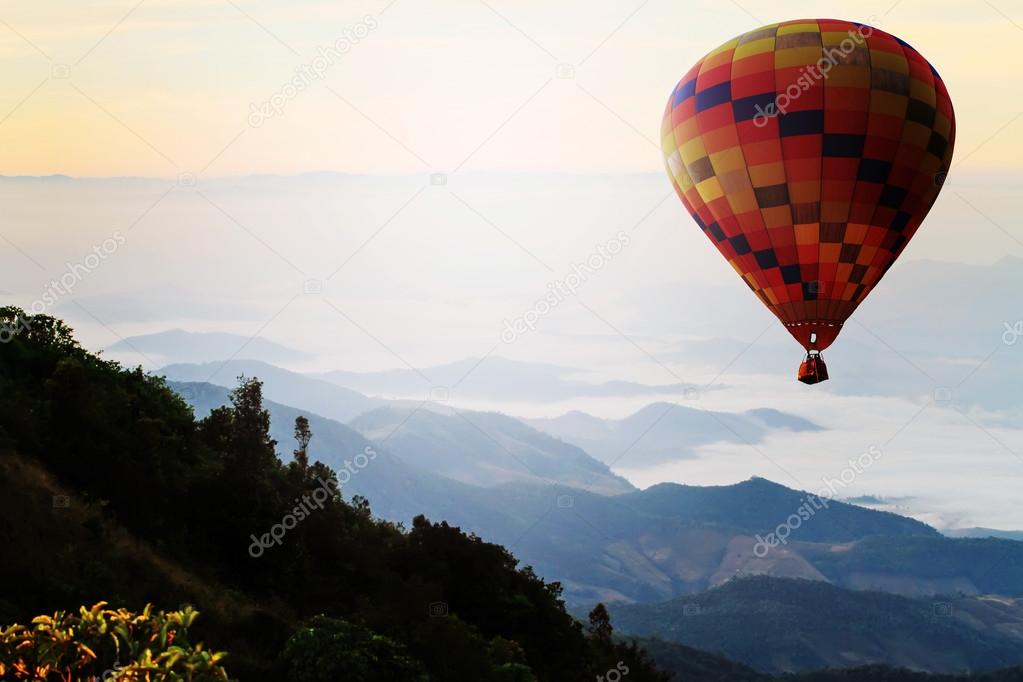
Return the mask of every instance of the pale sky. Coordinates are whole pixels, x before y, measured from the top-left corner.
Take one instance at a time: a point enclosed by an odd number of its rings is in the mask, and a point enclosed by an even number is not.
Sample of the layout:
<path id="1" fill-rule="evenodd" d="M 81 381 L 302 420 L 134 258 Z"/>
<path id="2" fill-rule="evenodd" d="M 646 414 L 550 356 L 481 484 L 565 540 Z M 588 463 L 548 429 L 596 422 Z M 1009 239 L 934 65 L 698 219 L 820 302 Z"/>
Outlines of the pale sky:
<path id="1" fill-rule="evenodd" d="M 959 123 L 956 159 L 964 170 L 1017 170 L 1022 164 L 1023 65 L 1010 52 L 1023 38 L 1023 4 L 1018 0 L 883 0 L 803 2 L 609 0 L 429 0 L 376 0 L 271 2 L 264 0 L 103 0 L 92 2 L 47 0 L 7 5 L 0 11 L 0 68 L 5 86 L 0 94 L 0 175 L 145 176 L 287 174 L 318 170 L 384 174 L 469 171 L 534 171 L 603 172 L 659 171 L 662 163 L 656 142 L 663 105 L 675 82 L 700 56 L 735 35 L 767 23 L 806 16 L 854 19 L 874 24 L 907 40 L 936 66 L 951 91 Z M 319 50 L 354 32 L 362 37 L 259 127 L 249 125 L 251 106 L 271 99 L 299 71 L 311 69 Z"/>

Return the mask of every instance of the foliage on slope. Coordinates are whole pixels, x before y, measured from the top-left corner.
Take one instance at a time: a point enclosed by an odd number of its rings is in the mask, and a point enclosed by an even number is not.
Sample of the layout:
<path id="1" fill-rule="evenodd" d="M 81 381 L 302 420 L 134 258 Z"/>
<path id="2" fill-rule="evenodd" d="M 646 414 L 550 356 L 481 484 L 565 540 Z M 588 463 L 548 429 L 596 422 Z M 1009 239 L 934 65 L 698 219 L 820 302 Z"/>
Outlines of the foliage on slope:
<path id="1" fill-rule="evenodd" d="M 26 622 L 37 614 L 110 599 L 107 590 L 118 591 L 126 608 L 142 609 L 149 600 L 160 608 L 177 609 L 183 596 L 208 614 L 229 594 L 248 608 L 197 623 L 200 638 L 228 649 L 234 642 L 249 642 L 231 657 L 231 673 L 243 679 L 282 679 L 301 661 L 287 654 L 289 637 L 310 637 L 328 659 L 332 640 L 352 643 L 351 655 L 369 661 L 384 655 L 434 679 L 519 680 L 589 680 L 626 660 L 635 680 L 663 680 L 635 647 L 590 637 L 564 609 L 558 583 L 545 583 L 503 548 L 418 516 L 408 530 L 374 520 L 364 499 L 342 500 L 334 472 L 304 455 L 309 436 L 297 429 L 299 445 L 288 465 L 278 458 L 258 380 L 243 380 L 232 396 L 232 403 L 197 421 L 186 404 L 158 378 L 105 361 L 81 348 L 62 321 L 34 315 L 29 326 L 0 347 L 0 446 L 29 460 L 66 493 L 42 500 L 43 488 L 19 490 L 18 478 L 4 478 L 3 500 L 40 511 L 0 528 L 20 541 L 6 570 L 8 580 L 48 565 L 29 590 L 6 590 L 2 610 L 8 621 Z M 121 529 L 158 559 L 115 552 L 104 524 Z M 173 563 L 189 574 L 188 587 L 169 590 L 161 561 Z M 275 528 L 288 526 L 288 516 L 294 521 L 280 539 L 267 537 Z M 93 514 L 63 514 L 74 505 L 85 505 Z M 21 312 L 4 308 L 0 322 L 11 322 Z M 65 528 L 54 536 L 38 531 L 54 524 Z"/>
<path id="2" fill-rule="evenodd" d="M 191 682 L 226 682 L 229 678 L 220 662 L 226 655 L 222 652 L 206 651 L 201 643 L 191 644 L 188 632 L 199 613 L 188 606 L 180 611 L 154 612 L 148 604 L 139 614 L 122 609 L 109 609 L 101 602 L 90 608 L 81 607 L 78 612 L 58 612 L 51 616 L 38 616 L 28 625 L 15 624 L 0 630 L 0 675 L 4 679 L 33 681 L 48 680 L 122 679 L 142 682 L 184 680 Z"/>

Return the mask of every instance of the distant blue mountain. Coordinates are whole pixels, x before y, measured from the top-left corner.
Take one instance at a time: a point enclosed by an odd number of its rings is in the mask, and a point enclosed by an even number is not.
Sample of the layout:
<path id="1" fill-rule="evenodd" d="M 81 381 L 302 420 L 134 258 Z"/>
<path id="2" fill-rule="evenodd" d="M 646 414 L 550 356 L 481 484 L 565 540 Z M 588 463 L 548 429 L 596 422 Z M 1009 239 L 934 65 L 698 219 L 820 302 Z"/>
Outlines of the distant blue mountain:
<path id="1" fill-rule="evenodd" d="M 623 419 L 603 419 L 580 412 L 571 412 L 556 418 L 525 420 L 531 425 L 544 432 L 580 447 L 604 462 L 627 468 L 631 464 L 641 462 L 645 465 L 692 457 L 699 446 L 715 442 L 758 442 L 773 430 L 817 431 L 823 428 L 808 419 L 768 408 L 756 409 L 741 413 L 729 413 L 699 409 L 696 402 L 654 403 Z"/>
<path id="2" fill-rule="evenodd" d="M 943 532 L 947 537 L 962 538 L 997 538 L 1018 541 L 1023 541 L 1023 531 L 1001 530 L 978 527 L 968 528 L 944 530 Z"/>
<path id="3" fill-rule="evenodd" d="M 284 364 L 297 362 L 308 359 L 308 354 L 259 337 L 248 337 L 234 334 L 214 332 L 189 332 L 179 328 L 158 333 L 128 337 L 107 348 L 106 352 L 123 353 L 137 353 L 159 356 L 169 363 L 204 363 L 236 357 L 255 360 L 272 364 Z"/>
<path id="4" fill-rule="evenodd" d="M 288 405 L 298 405 L 313 412 L 338 421 L 345 422 L 362 413 L 384 405 L 385 401 L 368 397 L 358 392 L 254 360 L 231 360 L 226 362 L 215 362 L 200 364 L 179 364 L 169 365 L 156 372 L 173 381 L 186 382 L 207 382 L 227 387 L 235 387 L 238 376 L 257 377 L 264 382 L 264 394 L 269 400 Z"/>
<path id="5" fill-rule="evenodd" d="M 804 505 L 808 494 L 759 478 L 728 486 L 689 486 L 670 484 L 615 495 L 597 494 L 629 486 L 581 450 L 541 434 L 509 416 L 470 412 L 460 416 L 393 405 L 367 412 L 346 425 L 312 411 L 270 402 L 272 432 L 285 459 L 291 448 L 294 417 L 307 415 L 314 433 L 310 454 L 338 469 L 368 446 L 378 455 L 346 483 L 345 495 L 363 495 L 380 518 L 407 523 L 416 514 L 447 521 L 507 547 L 545 578 L 562 582 L 568 602 L 654 602 L 715 587 L 741 574 L 808 579 L 856 589 L 878 589 L 917 597 L 950 592 L 1023 596 L 1023 543 L 993 538 L 952 539 L 913 519 L 834 501 L 792 530 L 788 540 L 764 556 L 756 553 L 757 537 L 773 532 Z M 228 388 L 213 385 L 172 383 L 202 414 L 228 400 Z M 287 372 L 284 385 L 293 399 L 318 398 L 326 408 L 337 410 L 328 393 L 301 392 L 325 383 Z M 230 368 L 267 379 L 252 363 Z M 579 414 L 572 417 L 585 426 L 594 418 Z M 754 420 L 749 414 L 731 417 Z"/>
<path id="6" fill-rule="evenodd" d="M 371 440 L 383 443 L 410 464 L 438 475 L 459 481 L 488 487 L 514 482 L 552 483 L 605 494 L 617 494 L 636 490 L 632 485 L 578 447 L 562 442 L 515 419 L 501 414 L 453 410 L 443 414 L 430 409 L 386 407 L 361 415 L 348 424 Z"/>
<path id="7" fill-rule="evenodd" d="M 343 371 L 335 371 L 313 375 L 318 378 L 371 395 L 401 397 L 422 397 L 435 387 L 455 387 L 456 396 L 475 398 L 498 398 L 506 400 L 530 400 L 542 402 L 551 402 L 587 396 L 627 396 L 669 394 L 682 394 L 695 388 L 694 384 L 682 383 L 659 385 L 648 385 L 626 381 L 590 382 L 582 380 L 586 373 L 580 370 L 547 364 L 516 361 L 496 356 L 489 356 L 483 359 L 471 358 L 448 364 L 424 368 L 417 371 L 403 369 L 366 373 Z"/>

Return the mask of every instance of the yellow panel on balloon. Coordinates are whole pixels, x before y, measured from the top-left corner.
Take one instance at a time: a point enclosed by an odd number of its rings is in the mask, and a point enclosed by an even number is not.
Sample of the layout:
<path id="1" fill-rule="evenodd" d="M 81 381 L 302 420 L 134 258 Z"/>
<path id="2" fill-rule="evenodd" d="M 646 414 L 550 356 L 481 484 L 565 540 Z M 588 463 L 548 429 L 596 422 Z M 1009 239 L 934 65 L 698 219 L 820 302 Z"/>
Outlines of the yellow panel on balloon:
<path id="1" fill-rule="evenodd" d="M 733 61 L 737 61 L 744 58 L 773 51 L 775 43 L 775 37 L 768 37 L 746 43 L 738 46 L 734 51 Z"/>
<path id="2" fill-rule="evenodd" d="M 717 177 L 711 177 L 696 185 L 696 187 L 701 197 L 705 203 L 709 203 L 714 200 L 723 196 L 723 191 Z"/>
<path id="3" fill-rule="evenodd" d="M 797 33 L 820 32 L 819 25 L 815 22 L 807 22 L 803 23 L 796 23 L 780 26 L 777 32 L 777 35 L 785 35 Z"/>
<path id="4" fill-rule="evenodd" d="M 933 85 L 912 77 L 910 80 L 910 96 L 915 99 L 919 100 L 934 107 L 936 103 L 936 91 Z"/>
<path id="5" fill-rule="evenodd" d="M 821 47 L 801 47 L 775 51 L 775 69 L 783 68 L 803 66 L 816 63 L 821 57 L 822 53 Z"/>

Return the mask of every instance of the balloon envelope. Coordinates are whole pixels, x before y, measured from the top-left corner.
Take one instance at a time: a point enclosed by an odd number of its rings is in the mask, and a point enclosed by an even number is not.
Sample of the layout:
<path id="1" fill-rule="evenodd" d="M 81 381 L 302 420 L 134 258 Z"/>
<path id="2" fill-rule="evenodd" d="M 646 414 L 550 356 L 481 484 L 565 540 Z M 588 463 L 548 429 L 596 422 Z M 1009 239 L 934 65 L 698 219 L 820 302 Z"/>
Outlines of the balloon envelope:
<path id="1" fill-rule="evenodd" d="M 789 21 L 761 28 L 732 39 L 704 57 L 680 80 L 669 100 L 662 124 L 662 145 L 669 176 L 685 208 L 745 282 L 808 351 L 828 348 L 849 316 L 879 282 L 917 230 L 937 196 L 952 158 L 955 130 L 953 109 L 944 83 L 929 62 L 905 42 L 878 29 L 854 22 L 821 19 Z"/>

